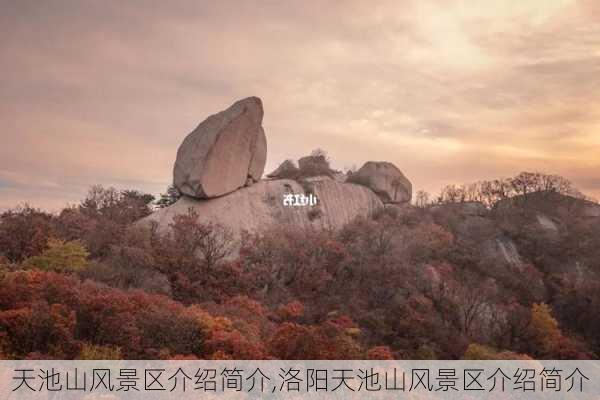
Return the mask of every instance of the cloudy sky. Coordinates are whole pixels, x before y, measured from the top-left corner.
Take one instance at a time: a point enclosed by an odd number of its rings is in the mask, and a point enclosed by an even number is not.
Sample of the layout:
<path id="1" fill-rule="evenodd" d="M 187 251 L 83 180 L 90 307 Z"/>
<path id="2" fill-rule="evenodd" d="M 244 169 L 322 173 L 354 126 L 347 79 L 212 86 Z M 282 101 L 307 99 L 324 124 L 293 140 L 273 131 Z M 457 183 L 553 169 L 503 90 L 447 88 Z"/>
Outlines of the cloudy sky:
<path id="1" fill-rule="evenodd" d="M 26 202 L 53 211 L 82 198 L 90 185 L 97 183 L 158 193 L 169 185 L 176 151 L 184 136 L 208 115 L 224 109 L 239 98 L 255 95 L 263 98 L 268 148 L 267 173 L 285 158 L 297 158 L 318 147 L 327 150 L 336 168 L 359 166 L 367 160 L 391 160 L 412 180 L 414 187 L 436 193 L 444 184 L 510 176 L 524 169 L 563 174 L 589 195 L 600 197 L 600 2 L 595 0 L 385 1 L 321 1 L 291 2 L 269 1 L 61 1 L 0 0 L 0 209 Z"/>

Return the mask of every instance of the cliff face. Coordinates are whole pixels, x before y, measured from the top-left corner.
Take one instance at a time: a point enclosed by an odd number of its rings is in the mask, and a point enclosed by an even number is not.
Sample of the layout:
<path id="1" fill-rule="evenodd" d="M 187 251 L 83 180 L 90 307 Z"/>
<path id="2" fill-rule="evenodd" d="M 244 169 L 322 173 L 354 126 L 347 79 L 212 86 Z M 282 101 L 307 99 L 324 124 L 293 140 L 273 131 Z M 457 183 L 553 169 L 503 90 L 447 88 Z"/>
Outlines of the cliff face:
<path id="1" fill-rule="evenodd" d="M 157 222 L 160 231 L 167 231 L 175 215 L 187 213 L 190 208 L 198 213 L 201 222 L 211 222 L 218 223 L 232 230 L 235 236 L 239 238 L 242 231 L 259 232 L 275 225 L 292 224 L 299 229 L 310 227 L 330 229 L 338 229 L 357 217 L 369 217 L 383 208 L 383 203 L 376 194 L 364 186 L 348 183 L 341 183 L 323 177 L 300 185 L 297 181 L 284 179 L 274 180 L 262 180 L 251 186 L 242 188 L 225 196 L 209 199 L 197 199 L 185 196 L 170 207 L 159 210 L 141 221 L 142 225 Z M 309 192 L 314 194 L 318 200 L 318 204 L 314 206 L 284 206 L 283 200 L 286 193 L 303 194 Z"/>
<path id="2" fill-rule="evenodd" d="M 589 247 L 588 241 L 580 239 L 597 232 L 600 221 L 600 205 L 589 201 L 553 192 L 540 192 L 512 198 L 498 202 L 492 209 L 486 209 L 483 204 L 474 202 L 444 204 L 431 207 L 427 210 L 435 222 L 449 229 L 456 239 L 472 251 L 485 268 L 496 268 L 497 271 L 487 271 L 491 274 L 504 271 L 521 272 L 529 267 L 540 268 L 546 273 L 563 274 L 578 273 L 578 279 L 584 279 L 586 273 L 593 269 L 597 258 L 595 250 Z"/>

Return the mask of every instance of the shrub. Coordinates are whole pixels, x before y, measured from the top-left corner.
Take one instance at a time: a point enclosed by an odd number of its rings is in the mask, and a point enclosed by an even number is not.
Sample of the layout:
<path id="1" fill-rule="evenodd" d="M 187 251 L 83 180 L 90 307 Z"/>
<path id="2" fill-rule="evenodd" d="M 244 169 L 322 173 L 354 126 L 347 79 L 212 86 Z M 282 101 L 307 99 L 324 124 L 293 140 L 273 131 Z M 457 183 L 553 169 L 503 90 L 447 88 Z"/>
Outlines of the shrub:
<path id="1" fill-rule="evenodd" d="M 77 358 L 79 360 L 118 360 L 122 359 L 121 351 L 119 347 L 94 345 L 88 343 L 84 343 Z"/>
<path id="2" fill-rule="evenodd" d="M 318 176 L 326 176 L 333 177 L 333 171 L 330 167 L 330 162 L 325 151 L 319 149 L 315 150 L 308 156 L 300 158 L 298 162 L 299 170 L 298 178 L 304 178 Z"/>
<path id="3" fill-rule="evenodd" d="M 49 238 L 53 235 L 52 216 L 32 207 L 25 205 L 26 206 L 7 211 L 0 215 L 0 255 L 4 255 L 11 262 L 18 263 L 29 257 L 35 256 L 41 254 L 46 249 Z"/>
<path id="4" fill-rule="evenodd" d="M 32 257 L 26 260 L 23 264 L 28 268 L 35 268 L 46 271 L 63 272 L 76 272 L 82 270 L 87 266 L 88 262 L 87 258 L 89 254 L 83 245 L 77 241 L 66 242 L 56 239 L 50 239 L 48 243 L 48 249 L 44 251 L 41 255 Z"/>
<path id="5" fill-rule="evenodd" d="M 232 231 L 220 224 L 211 222 L 203 223 L 198 220 L 199 216 L 194 210 L 190 209 L 188 213 L 175 216 L 171 225 L 172 231 L 172 238 L 167 238 L 169 245 L 174 246 L 180 253 L 184 257 L 193 264 L 195 264 L 193 260 L 198 256 L 203 260 L 205 269 L 210 270 L 220 261 L 230 255 L 233 249 L 234 239 Z"/>
<path id="6" fill-rule="evenodd" d="M 88 281 L 82 283 L 73 276 L 34 270 L 9 273 L 0 283 L 0 333 L 5 332 L 8 336 L 1 340 L 4 353 L 11 358 L 25 358 L 31 353 L 37 353 L 41 356 L 71 359 L 81 354 L 80 341 L 96 347 L 83 348 L 85 354 L 117 355 L 107 349 L 120 348 L 123 358 L 156 358 L 162 355 L 186 355 L 203 356 L 205 331 L 196 311 L 163 296 L 151 295 L 138 291 L 124 291 L 111 288 Z"/>
<path id="7" fill-rule="evenodd" d="M 498 351 L 488 346 L 475 343 L 471 343 L 468 347 L 462 359 L 469 360 L 528 360 L 532 359 L 529 356 L 508 351 Z"/>
<path id="8" fill-rule="evenodd" d="M 367 351 L 366 356 L 366 360 L 395 360 L 391 350 L 388 346 L 378 346 L 372 348 Z"/>

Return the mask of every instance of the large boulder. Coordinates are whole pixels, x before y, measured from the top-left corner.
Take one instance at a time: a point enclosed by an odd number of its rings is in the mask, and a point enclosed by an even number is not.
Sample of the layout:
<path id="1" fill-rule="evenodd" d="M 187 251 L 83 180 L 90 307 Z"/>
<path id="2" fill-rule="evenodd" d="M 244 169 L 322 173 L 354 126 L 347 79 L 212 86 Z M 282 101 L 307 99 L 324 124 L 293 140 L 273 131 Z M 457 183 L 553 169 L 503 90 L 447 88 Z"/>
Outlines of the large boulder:
<path id="1" fill-rule="evenodd" d="M 257 181 L 261 178 L 265 167 L 267 146 L 265 134 L 262 127 L 263 109 L 261 100 L 256 97 L 249 97 L 235 103 L 227 109 L 211 116 L 199 124 L 197 128 L 186 137 L 179 148 L 174 168 L 174 185 L 183 194 L 197 198 L 212 198 L 232 192 L 239 188 Z"/>
<path id="2" fill-rule="evenodd" d="M 372 190 L 381 198 L 384 203 L 400 203 L 409 202 L 412 197 L 412 184 L 395 165 L 389 162 L 379 162 L 369 161 L 362 166 L 359 170 L 348 177 L 348 181 L 366 186 Z"/>
<path id="3" fill-rule="evenodd" d="M 298 229 L 310 228 L 339 229 L 357 217 L 369 217 L 383 208 L 383 203 L 371 190 L 359 185 L 338 182 L 328 179 L 310 182 L 302 185 L 293 180 L 285 179 L 263 180 L 251 186 L 240 189 L 228 195 L 213 199 L 201 200 L 185 196 L 169 207 L 158 210 L 140 222 L 142 224 L 156 223 L 159 230 L 167 233 L 175 215 L 187 213 L 190 208 L 197 212 L 201 221 L 218 223 L 232 230 L 237 238 L 241 237 L 242 231 L 257 232 L 276 226 L 288 225 Z M 306 193 L 307 190 L 318 198 L 317 206 L 283 206 L 284 195 L 290 193 L 299 194 Z"/>

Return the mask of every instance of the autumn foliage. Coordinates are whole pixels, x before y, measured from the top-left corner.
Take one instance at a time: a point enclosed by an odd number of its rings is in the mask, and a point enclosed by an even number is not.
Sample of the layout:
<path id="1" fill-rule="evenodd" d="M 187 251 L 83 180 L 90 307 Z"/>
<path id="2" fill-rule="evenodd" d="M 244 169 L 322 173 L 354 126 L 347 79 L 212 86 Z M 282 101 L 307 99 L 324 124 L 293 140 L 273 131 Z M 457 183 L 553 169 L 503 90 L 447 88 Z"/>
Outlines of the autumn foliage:
<path id="1" fill-rule="evenodd" d="M 527 201 L 502 202 L 495 197 L 503 183 L 486 187 L 495 202 L 475 215 L 447 205 L 389 208 L 369 219 L 357 219 L 339 231 L 311 229 L 300 230 L 284 225 L 241 237 L 238 256 L 231 257 L 235 241 L 230 231 L 217 223 L 205 223 L 193 212 L 175 217 L 168 234 L 132 224 L 152 211 L 152 197 L 142 193 L 94 187 L 85 200 L 54 215 L 26 206 L 5 212 L 0 217 L 0 358 L 112 359 L 430 359 L 597 358 L 600 353 L 600 234 L 599 225 L 577 216 L 574 199 L 539 195 L 541 184 L 561 185 L 562 180 L 523 175 L 511 190 L 529 191 L 532 181 L 538 185 Z M 486 243 L 514 244 L 521 262 L 517 266 L 486 254 Z M 555 233 L 542 232 L 535 223 L 543 211 L 559 225 Z M 459 192 L 446 189 L 447 202 L 454 198 Z M 549 198 L 558 201 L 548 208 Z"/>

